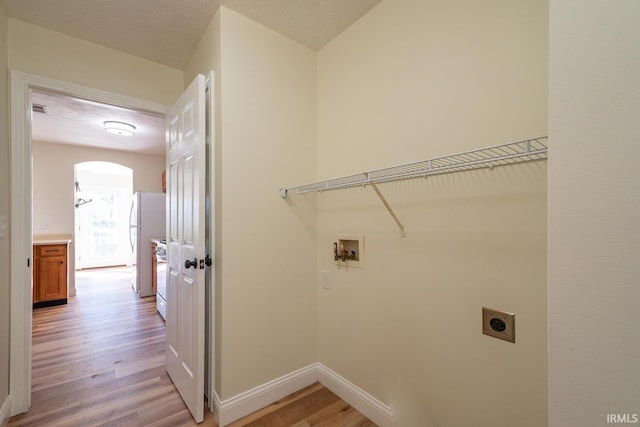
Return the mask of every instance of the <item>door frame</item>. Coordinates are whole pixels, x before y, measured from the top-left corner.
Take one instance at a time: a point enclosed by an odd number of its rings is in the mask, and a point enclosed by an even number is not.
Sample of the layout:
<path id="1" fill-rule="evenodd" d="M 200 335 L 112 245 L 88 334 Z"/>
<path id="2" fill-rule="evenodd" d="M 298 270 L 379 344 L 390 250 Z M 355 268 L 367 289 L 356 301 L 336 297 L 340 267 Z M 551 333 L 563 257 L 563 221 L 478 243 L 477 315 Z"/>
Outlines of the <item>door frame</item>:
<path id="1" fill-rule="evenodd" d="M 32 307 L 31 293 L 32 281 L 32 175 L 31 90 L 36 89 L 52 91 L 88 100 L 157 114 L 166 115 L 169 109 L 166 105 L 75 84 L 15 70 L 10 70 L 10 118 L 11 179 L 10 190 L 11 211 L 10 224 L 11 235 L 10 248 L 11 317 L 10 322 L 10 380 L 11 416 L 28 411 L 31 404 Z"/>

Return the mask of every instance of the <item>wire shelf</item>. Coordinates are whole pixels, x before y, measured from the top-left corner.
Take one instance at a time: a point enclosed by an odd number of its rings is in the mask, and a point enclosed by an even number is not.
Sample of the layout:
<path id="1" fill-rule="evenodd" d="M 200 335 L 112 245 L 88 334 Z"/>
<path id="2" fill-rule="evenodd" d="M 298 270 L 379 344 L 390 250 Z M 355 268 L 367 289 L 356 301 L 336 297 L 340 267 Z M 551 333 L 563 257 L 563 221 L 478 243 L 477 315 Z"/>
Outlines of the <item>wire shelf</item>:
<path id="1" fill-rule="evenodd" d="M 280 189 L 280 195 L 284 197 L 312 192 L 318 192 L 394 181 L 447 173 L 459 172 L 482 168 L 499 166 L 547 159 L 548 138 L 544 136 L 535 138 L 493 146 L 401 165 L 371 171 L 299 186 Z"/>

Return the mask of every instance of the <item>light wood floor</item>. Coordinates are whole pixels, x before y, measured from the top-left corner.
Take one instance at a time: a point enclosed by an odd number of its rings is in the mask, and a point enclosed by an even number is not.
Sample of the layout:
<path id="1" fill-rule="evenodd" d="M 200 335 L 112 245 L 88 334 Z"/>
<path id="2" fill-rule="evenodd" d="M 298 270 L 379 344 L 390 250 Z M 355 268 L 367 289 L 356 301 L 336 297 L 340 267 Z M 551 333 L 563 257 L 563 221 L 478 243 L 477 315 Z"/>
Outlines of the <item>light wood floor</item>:
<path id="1" fill-rule="evenodd" d="M 28 413 L 11 418 L 9 426 L 85 427 L 90 426 L 160 426 L 175 427 L 196 425 L 164 369 L 165 328 L 163 319 L 156 312 L 154 298 L 138 298 L 131 289 L 130 282 L 133 273 L 131 268 L 115 268 L 79 272 L 76 277 L 77 296 L 70 298 L 68 305 L 35 309 L 33 314 L 32 405 Z M 248 426 L 374 426 L 374 424 L 320 384 L 314 384 L 232 424 L 233 427 Z M 207 411 L 202 426 L 217 426 L 212 414 Z"/>

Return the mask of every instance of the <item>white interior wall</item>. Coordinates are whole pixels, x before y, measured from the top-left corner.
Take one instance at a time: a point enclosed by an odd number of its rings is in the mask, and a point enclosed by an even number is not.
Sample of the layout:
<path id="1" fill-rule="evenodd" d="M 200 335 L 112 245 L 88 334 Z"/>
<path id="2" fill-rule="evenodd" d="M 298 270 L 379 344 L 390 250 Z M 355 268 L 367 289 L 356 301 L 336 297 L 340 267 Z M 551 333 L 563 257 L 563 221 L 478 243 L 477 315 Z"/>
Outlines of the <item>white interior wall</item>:
<path id="1" fill-rule="evenodd" d="M 284 182 L 312 179 L 315 171 L 315 53 L 308 49 L 226 8 L 221 8 L 221 160 L 221 222 L 224 256 L 221 282 L 222 328 L 222 398 L 227 398 L 308 365 L 316 361 L 315 239 L 315 213 L 310 209 L 293 210 L 279 195 L 278 189 Z"/>
<path id="2" fill-rule="evenodd" d="M 14 19 L 9 19 L 9 46 L 8 50 L 9 68 L 101 90 L 122 94 L 136 98 L 168 105 L 172 105 L 182 92 L 183 72 L 179 70 L 115 50 Z"/>
<path id="3" fill-rule="evenodd" d="M 133 191 L 162 192 L 161 175 L 165 168 L 164 161 L 164 156 L 154 156 L 60 144 L 45 143 L 35 141 L 33 145 L 33 226 L 34 234 L 73 234 L 74 214 L 74 164 L 89 161 L 105 161 L 120 164 L 133 170 Z M 40 230 L 40 224 L 49 224 L 48 230 Z"/>
<path id="4" fill-rule="evenodd" d="M 640 3 L 633 0 L 622 0 L 614 3 L 576 0 L 551 0 L 550 5 L 549 133 L 551 142 L 549 166 L 549 296 L 549 427 L 591 427 L 607 425 L 607 414 L 624 415 L 631 424 L 637 423 L 640 416 L 640 339 L 638 334 L 640 293 L 640 221 L 640 172 L 636 159 L 640 152 L 638 137 L 640 133 L 640 25 Z"/>
<path id="5" fill-rule="evenodd" d="M 217 75 L 216 170 L 216 298 L 218 366 L 216 391 L 223 400 L 306 366 L 316 361 L 315 306 L 315 211 L 309 204 L 302 209 L 292 209 L 279 195 L 278 188 L 288 182 L 315 179 L 315 53 L 308 49 L 222 6 L 185 70 L 185 84 L 198 73 L 207 74 L 212 68 Z"/>
<path id="6" fill-rule="evenodd" d="M 384 184 L 379 186 L 406 227 L 405 239 L 371 188 L 356 188 L 318 194 L 317 269 L 329 273 L 330 290 L 324 290 L 318 277 L 318 361 L 389 405 L 401 426 L 541 426 L 546 424 L 546 162 Z M 512 2 L 385 0 L 318 53 L 317 177 L 323 179 L 546 134 L 547 106 L 547 4 L 536 1 Z M 516 313 L 516 345 L 490 338 L 481 334 L 481 310 L 483 306 Z M 331 245 L 339 234 L 364 233 L 365 269 L 335 267 Z M 293 206 L 306 203 L 305 199 L 292 198 Z M 502 404 L 495 404 L 495 395 L 501 396 Z"/>

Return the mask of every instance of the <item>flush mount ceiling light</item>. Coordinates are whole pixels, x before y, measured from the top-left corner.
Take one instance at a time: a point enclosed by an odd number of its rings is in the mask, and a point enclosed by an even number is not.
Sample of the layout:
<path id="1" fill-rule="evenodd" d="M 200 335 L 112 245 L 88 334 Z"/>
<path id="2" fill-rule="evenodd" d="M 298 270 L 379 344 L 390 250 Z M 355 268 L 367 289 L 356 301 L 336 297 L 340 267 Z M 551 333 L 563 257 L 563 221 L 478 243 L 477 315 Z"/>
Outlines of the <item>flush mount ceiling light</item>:
<path id="1" fill-rule="evenodd" d="M 135 132 L 136 127 L 130 124 L 124 122 L 114 121 L 105 121 L 104 123 L 105 131 L 112 134 L 119 135 L 130 136 L 134 135 L 134 130 Z"/>

